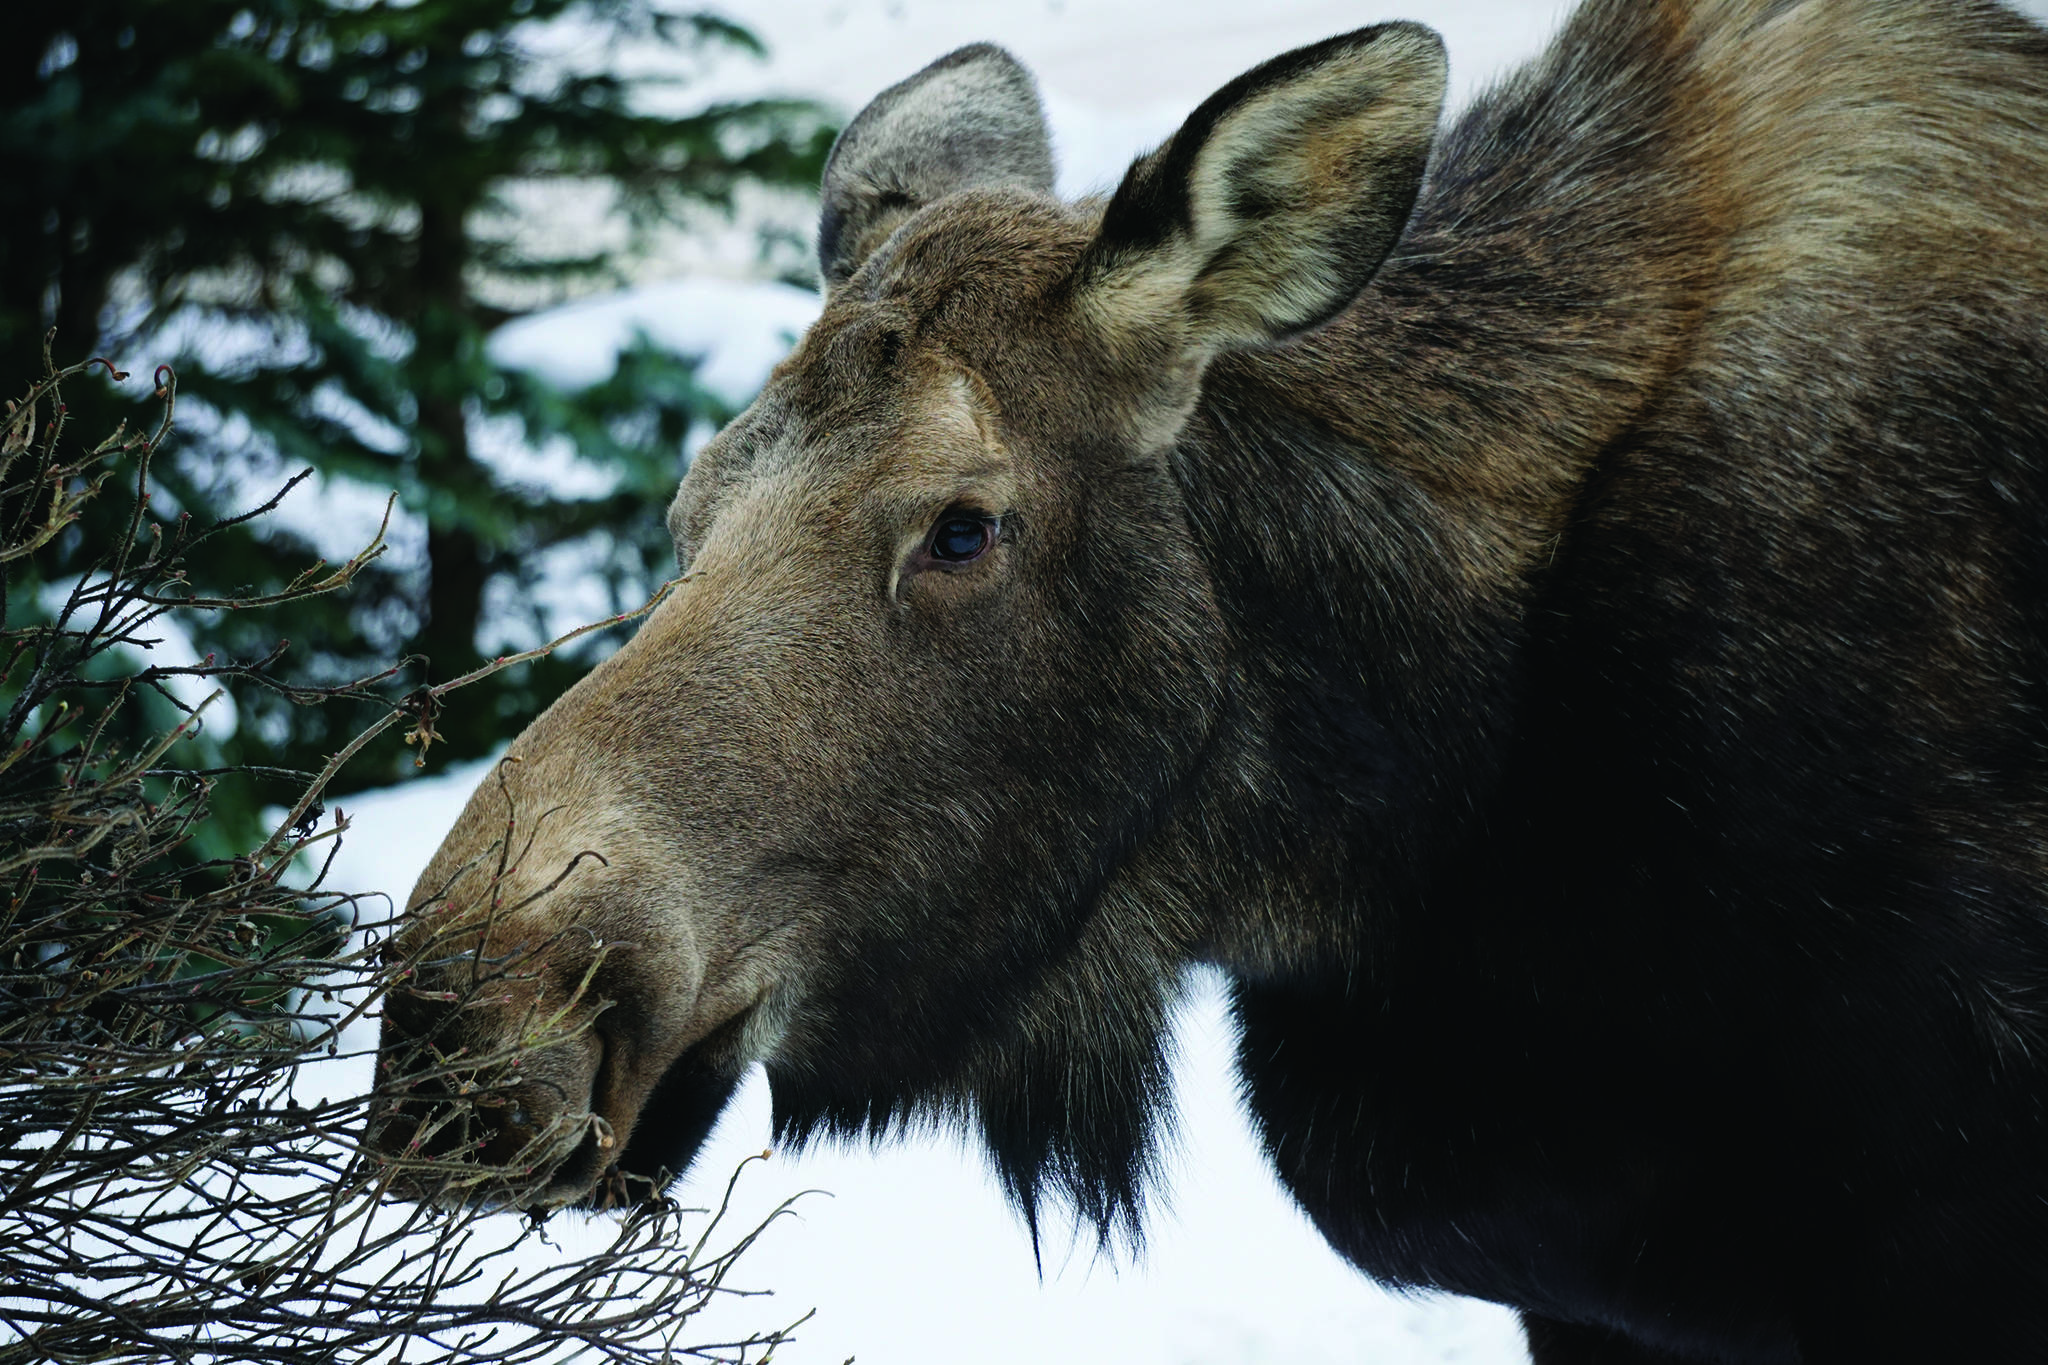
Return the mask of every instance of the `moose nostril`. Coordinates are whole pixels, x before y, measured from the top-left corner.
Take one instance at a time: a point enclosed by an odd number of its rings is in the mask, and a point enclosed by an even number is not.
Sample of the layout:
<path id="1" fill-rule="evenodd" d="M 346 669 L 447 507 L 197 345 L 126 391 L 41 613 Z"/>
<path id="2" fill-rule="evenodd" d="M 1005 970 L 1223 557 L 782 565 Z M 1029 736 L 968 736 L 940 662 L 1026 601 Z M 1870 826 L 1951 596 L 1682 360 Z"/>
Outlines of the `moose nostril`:
<path id="1" fill-rule="evenodd" d="M 519 1203 L 560 1202 L 594 1181 L 615 1155 L 603 1124 L 592 1120 L 623 1054 L 589 1021 L 535 1044 L 508 1029 L 500 994 L 468 992 L 442 975 L 430 975 L 386 1001 L 379 1085 L 386 1106 L 384 1119 L 370 1134 L 370 1145 L 395 1165 L 397 1186 L 431 1202 L 507 1198 Z M 539 979 L 544 962 L 517 978 L 515 994 Z"/>

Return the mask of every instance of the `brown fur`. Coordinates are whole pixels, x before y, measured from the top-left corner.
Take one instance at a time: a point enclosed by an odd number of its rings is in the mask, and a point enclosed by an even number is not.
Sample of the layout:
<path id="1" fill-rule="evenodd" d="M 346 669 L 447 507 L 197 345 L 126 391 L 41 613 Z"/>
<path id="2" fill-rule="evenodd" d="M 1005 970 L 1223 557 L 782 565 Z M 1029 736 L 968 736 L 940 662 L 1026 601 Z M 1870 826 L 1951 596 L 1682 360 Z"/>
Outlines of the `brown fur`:
<path id="1" fill-rule="evenodd" d="M 1162 1026 L 1186 963 L 1214 962 L 1235 976 L 1249 1096 L 1281 1174 L 1337 1246 L 1373 1274 L 1518 1304 L 1541 1361 L 2027 1359 L 2048 1355 L 2048 915 L 2048 39 L 1975 0 L 1591 0 L 1543 59 L 1447 132 L 1410 218 L 1443 78 L 1426 32 L 1394 25 L 1291 54 L 1225 88 L 1106 203 L 1052 200 L 1040 148 L 1022 147 L 963 185 L 919 76 L 888 92 L 841 143 L 858 183 L 827 173 L 827 309 L 750 410 L 701 454 L 670 511 L 685 582 L 637 635 L 514 742 L 507 789 L 536 832 L 509 881 L 513 900 L 585 849 L 606 859 L 488 931 L 493 950 L 574 924 L 613 944 L 587 1010 L 604 1046 L 560 1053 L 530 1103 L 602 1118 L 646 1175 L 683 1160 L 740 1067 L 766 1062 L 785 1131 L 880 1129 L 920 1112 L 977 1122 L 1027 1213 L 1047 1182 L 1104 1225 L 1134 1221 L 1163 1089 Z M 487 784 L 421 882 L 419 934 L 476 914 L 506 798 Z M 1029 128 L 1036 102 L 1002 54 L 971 48 L 931 69 L 1000 105 L 975 127 Z M 932 529 L 957 515 L 1001 520 L 994 548 L 964 567 L 935 560 Z M 564 1149 L 545 1203 L 589 1197 L 607 1159 Z M 549 975 L 564 994 L 592 959 L 572 944 Z"/>

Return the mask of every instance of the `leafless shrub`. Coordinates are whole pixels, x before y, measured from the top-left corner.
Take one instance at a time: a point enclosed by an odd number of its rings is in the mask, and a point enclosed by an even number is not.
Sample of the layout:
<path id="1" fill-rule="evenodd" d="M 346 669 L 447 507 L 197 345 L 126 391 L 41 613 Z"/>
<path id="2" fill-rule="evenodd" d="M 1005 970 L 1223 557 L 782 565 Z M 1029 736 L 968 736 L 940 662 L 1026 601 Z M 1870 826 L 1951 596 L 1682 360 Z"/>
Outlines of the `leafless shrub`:
<path id="1" fill-rule="evenodd" d="M 206 545 L 278 503 L 211 525 L 151 515 L 149 463 L 171 432 L 176 385 L 157 372 L 158 425 L 66 455 L 62 386 L 106 361 L 54 368 L 0 419 L 0 568 L 12 610 L 0 619 L 0 1299 L 0 1365 L 18 1361 L 517 1361 L 567 1356 L 624 1361 L 764 1361 L 787 1328 L 724 1343 L 686 1344 L 693 1314 L 728 1289 L 725 1276 L 761 1229 L 724 1233 L 719 1211 L 683 1210 L 649 1191 L 615 1223 L 610 1245 L 589 1254 L 529 1253 L 549 1236 L 543 1222 L 487 1215 L 520 1180 L 518 1154 L 493 1167 L 466 1137 L 469 1114 L 493 1097 L 470 1080 L 506 1059 L 435 1055 L 402 1082 L 445 1081 L 435 1120 L 446 1133 L 390 1157 L 363 1146 L 367 1125 L 408 1098 L 373 1075 L 371 1016 L 409 985 L 429 942 L 404 959 L 389 950 L 389 902 L 328 889 L 325 874 L 348 823 L 322 796 L 347 760 L 397 726 L 424 751 L 448 695 L 526 654 L 441 684 L 403 689 L 402 666 L 338 687 L 296 688 L 273 673 L 278 658 L 170 666 L 147 659 L 170 613 L 278 607 L 342 588 L 382 550 L 382 535 L 344 565 L 315 565 L 279 592 L 207 593 L 196 585 Z M 365 704 L 376 718 L 317 774 L 178 766 L 223 685 L 272 688 L 303 704 Z M 275 829 L 252 850 L 208 852 L 207 799 L 218 783 L 286 777 L 301 785 Z M 35 579 L 36 552 L 95 525 L 113 528 L 97 568 L 62 590 Z M 470 990 L 498 990 L 523 964 L 507 959 L 471 974 Z M 520 1048 L 559 1042 L 552 1018 L 537 1018 Z M 132 506 L 106 517 L 118 487 L 133 489 Z M 390 1200 L 394 1184 L 423 1201 Z"/>

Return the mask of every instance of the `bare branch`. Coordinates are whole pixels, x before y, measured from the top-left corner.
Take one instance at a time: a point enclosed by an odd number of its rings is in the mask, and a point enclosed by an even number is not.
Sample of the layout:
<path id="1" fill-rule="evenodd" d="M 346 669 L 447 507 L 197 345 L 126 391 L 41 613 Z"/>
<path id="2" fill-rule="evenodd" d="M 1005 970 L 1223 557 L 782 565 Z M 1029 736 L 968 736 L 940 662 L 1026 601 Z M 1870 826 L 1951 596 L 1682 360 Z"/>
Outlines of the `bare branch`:
<path id="1" fill-rule="evenodd" d="M 389 1362 L 408 1352 L 453 1361 L 759 1362 L 790 1333 L 788 1326 L 712 1345 L 688 1341 L 693 1315 L 732 1290 L 727 1274 L 760 1229 L 726 1232 L 730 1197 L 710 1216 L 640 1190 L 595 1252 L 533 1254 L 547 1227 L 491 1213 L 534 1178 L 520 1152 L 498 1166 L 481 1161 L 479 1137 L 520 1058 L 578 1036 L 606 947 L 594 950 L 567 1000 L 535 1001 L 516 1037 L 493 1054 L 452 1047 L 375 1079 L 369 1027 L 386 1002 L 420 997 L 419 966 L 451 954 L 462 927 L 401 940 L 389 916 L 364 913 L 380 898 L 324 889 L 347 820 L 324 822 L 325 792 L 349 762 L 399 724 L 424 753 L 440 711 L 463 686 L 655 609 L 668 585 L 644 606 L 444 682 L 397 688 L 404 663 L 339 686 L 304 686 L 275 676 L 283 645 L 250 663 L 147 664 L 114 677 L 80 671 L 117 647 L 148 650 L 143 632 L 169 612 L 272 608 L 341 589 L 382 550 L 385 528 L 339 568 L 317 563 L 279 591 L 237 598 L 195 591 L 180 558 L 210 535 L 239 533 L 286 494 L 201 531 L 150 516 L 148 463 L 170 434 L 175 378 L 156 372 L 162 418 L 147 437 L 118 432 L 81 458 L 62 457 L 62 382 L 106 361 L 51 371 L 0 418 L 0 567 L 28 561 L 119 481 L 135 497 L 97 569 L 74 585 L 54 619 L 0 630 L 8 671 L 32 661 L 0 720 L 0 1362 Z M 263 686 L 300 704 L 363 701 L 383 711 L 314 774 L 250 767 L 180 768 L 175 758 L 227 683 Z M 274 833 L 242 856 L 203 858 L 193 851 L 217 783 L 286 777 L 304 785 Z M 560 939 L 483 960 L 433 1002 L 456 1013 L 516 990 Z M 127 745 L 123 707 L 149 689 L 171 698 L 178 723 Z M 397 1110 L 420 1116 L 412 1145 L 393 1155 L 364 1137 Z M 533 1140 L 550 1144 L 604 1130 L 589 1115 L 560 1120 Z M 164 686 L 171 678 L 215 684 L 205 702 L 183 702 Z M 522 834 L 508 808 L 506 847 Z"/>

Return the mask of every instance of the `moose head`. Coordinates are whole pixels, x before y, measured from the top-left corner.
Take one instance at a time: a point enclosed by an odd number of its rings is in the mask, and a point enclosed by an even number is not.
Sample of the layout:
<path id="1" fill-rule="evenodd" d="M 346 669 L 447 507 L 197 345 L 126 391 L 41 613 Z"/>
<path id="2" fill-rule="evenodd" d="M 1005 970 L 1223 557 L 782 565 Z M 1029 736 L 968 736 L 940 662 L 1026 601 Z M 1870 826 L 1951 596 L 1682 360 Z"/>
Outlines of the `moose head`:
<path id="1" fill-rule="evenodd" d="M 1030 76 L 999 48 L 965 47 L 881 94 L 840 136 L 825 171 L 819 241 L 825 310 L 751 406 L 698 455 L 668 513 L 683 578 L 635 636 L 529 726 L 472 800 L 416 888 L 402 947 L 418 955 L 420 995 L 516 957 L 501 989 L 451 1010 L 414 1002 L 385 1020 L 387 1062 L 430 1040 L 438 1055 L 498 1059 L 485 1145 L 536 1170 L 520 1200 L 544 1207 L 608 1199 L 620 1174 L 660 1181 L 684 1169 L 745 1070 L 765 1065 L 782 1134 L 877 1132 L 915 1115 L 977 1124 L 1014 1196 L 1029 1210 L 1048 1184 L 1105 1227 L 1134 1215 L 1165 1080 L 1161 1031 L 1185 966 L 1207 959 L 1255 969 L 1316 948 L 1220 869 L 1257 862 L 1235 833 L 1266 797 L 1271 689 L 1218 582 L 1220 553 L 1285 560 L 1286 546 L 1229 546 L 1186 495 L 1199 444 L 1188 435 L 1213 366 L 1315 329 L 1351 305 L 1401 235 L 1428 161 L 1446 84 L 1442 45 L 1426 28 L 1389 23 L 1270 60 L 1217 91 L 1105 201 L 1056 199 L 1048 135 Z M 539 1017 L 565 1024 L 545 1046 L 522 1048 Z"/>

